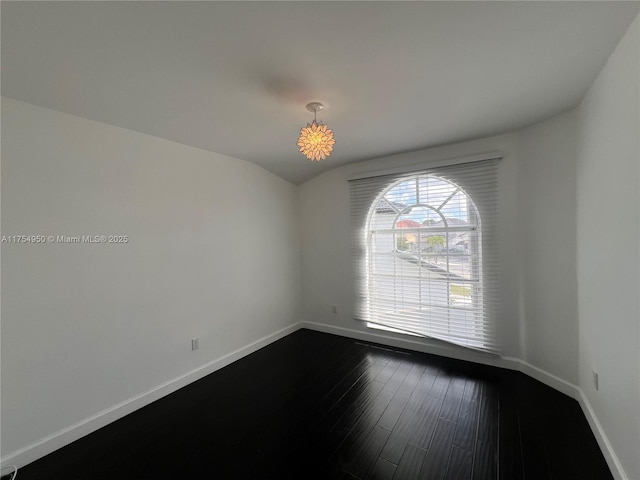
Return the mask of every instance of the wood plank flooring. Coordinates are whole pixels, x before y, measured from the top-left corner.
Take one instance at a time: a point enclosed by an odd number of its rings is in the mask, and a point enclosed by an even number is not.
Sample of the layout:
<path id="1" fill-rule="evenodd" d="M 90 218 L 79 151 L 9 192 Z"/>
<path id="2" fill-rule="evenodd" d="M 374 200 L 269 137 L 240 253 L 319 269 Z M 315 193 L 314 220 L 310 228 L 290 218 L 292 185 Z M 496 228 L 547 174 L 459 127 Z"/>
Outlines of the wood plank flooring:
<path id="1" fill-rule="evenodd" d="M 396 479 L 604 480 L 613 478 L 577 402 L 519 373 L 413 352 L 398 350 L 307 330 L 301 330 L 91 434 L 19 470 L 19 480 L 48 479 L 109 480 L 120 479 Z"/>

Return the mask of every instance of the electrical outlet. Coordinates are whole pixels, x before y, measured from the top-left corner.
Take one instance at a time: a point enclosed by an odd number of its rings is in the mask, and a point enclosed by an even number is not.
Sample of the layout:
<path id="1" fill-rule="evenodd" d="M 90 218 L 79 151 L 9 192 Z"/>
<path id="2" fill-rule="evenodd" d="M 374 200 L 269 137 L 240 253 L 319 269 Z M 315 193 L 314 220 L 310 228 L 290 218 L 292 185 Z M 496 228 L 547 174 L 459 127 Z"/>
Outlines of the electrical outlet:
<path id="1" fill-rule="evenodd" d="M 337 314 L 338 312 L 338 310 L 337 305 L 333 305 L 331 306 L 332 312 L 333 314 Z"/>
<path id="2" fill-rule="evenodd" d="M 594 386 L 596 390 L 599 390 L 599 375 L 597 371 L 593 370 L 593 380 Z"/>
<path id="3" fill-rule="evenodd" d="M 191 341 L 191 345 L 192 351 L 197 350 L 199 347 L 199 338 L 192 338 Z"/>

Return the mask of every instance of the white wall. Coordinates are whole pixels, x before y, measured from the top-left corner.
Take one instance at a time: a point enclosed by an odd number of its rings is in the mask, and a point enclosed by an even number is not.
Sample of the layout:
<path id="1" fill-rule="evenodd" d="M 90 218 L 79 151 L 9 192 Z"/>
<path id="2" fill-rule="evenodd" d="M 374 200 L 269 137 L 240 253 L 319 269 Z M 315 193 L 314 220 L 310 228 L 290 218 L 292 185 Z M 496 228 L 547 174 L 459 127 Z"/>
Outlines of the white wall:
<path id="1" fill-rule="evenodd" d="M 405 165 L 427 164 L 434 161 L 500 150 L 504 155 L 499 168 L 500 238 L 506 241 L 500 244 L 502 284 L 500 302 L 502 309 L 498 321 L 504 355 L 520 357 L 521 349 L 518 298 L 519 269 L 518 260 L 517 181 L 517 160 L 518 138 L 517 134 L 507 134 L 490 138 L 347 165 L 322 174 L 300 186 L 300 207 L 303 257 L 302 264 L 302 291 L 303 320 L 350 330 L 349 335 L 370 331 L 364 324 L 352 319 L 353 295 L 351 249 L 351 237 L 348 177 L 356 173 L 368 172 Z M 414 339 L 429 350 L 470 358 L 474 357 L 461 349 L 433 340 Z M 338 314 L 332 314 L 331 305 L 338 305 Z M 385 332 L 386 336 L 397 339 L 404 337 Z"/>
<path id="2" fill-rule="evenodd" d="M 518 189 L 519 202 L 521 282 L 522 311 L 525 316 L 523 323 L 524 350 L 522 359 L 573 384 L 578 383 L 578 335 L 576 257 L 576 117 L 572 111 L 537 124 L 521 131 Z"/>
<path id="3" fill-rule="evenodd" d="M 132 239 L 125 245 L 2 245 L 2 454 L 11 452 L 302 319 L 355 337 L 370 331 L 352 318 L 351 242 L 348 177 L 354 174 L 498 150 L 505 155 L 500 165 L 501 311 L 498 320 L 503 355 L 528 362 L 530 374 L 557 375 L 560 385 L 579 384 L 589 408 L 629 479 L 640 478 L 640 254 L 640 144 L 640 21 L 638 17 L 577 109 L 515 133 L 343 166 L 324 173 L 298 188 L 246 162 L 3 98 L 2 234 L 126 234 Z M 413 339 L 417 348 L 473 359 L 473 355 L 437 341 Z M 189 339 L 199 335 L 202 349 L 191 353 Z M 593 389 L 592 369 L 600 373 L 600 391 Z M 385 332 L 388 344 L 405 338 Z"/>
<path id="4" fill-rule="evenodd" d="M 498 324 L 503 356 L 522 360 L 561 379 L 560 383 L 578 384 L 578 333 L 576 265 L 576 118 L 574 112 L 568 112 L 518 132 L 464 143 L 362 162 L 334 169 L 307 182 L 300 187 L 300 204 L 302 236 L 303 321 L 349 330 L 344 334 L 372 333 L 361 323 L 352 319 L 353 298 L 348 178 L 353 173 L 370 172 L 405 165 L 412 165 L 492 151 L 503 151 L 504 157 L 500 164 L 500 194 L 501 308 Z M 477 360 L 473 355 L 433 340 L 410 338 L 420 349 Z M 408 338 L 385 332 L 386 340 Z M 338 315 L 332 313 L 331 305 L 339 305 Z"/>
<path id="5" fill-rule="evenodd" d="M 503 344 L 503 356 L 514 358 L 496 364 L 520 369 L 580 400 L 616 478 L 640 479 L 640 302 L 640 231 L 640 154 L 639 35 L 637 18 L 579 107 L 515 133 L 340 167 L 316 177 L 300 187 L 300 206 L 302 237 L 303 320 L 317 328 L 360 338 L 372 338 L 371 329 L 352 319 L 353 299 L 348 179 L 350 175 L 498 150 L 506 155 L 500 166 L 500 216 L 502 263 L 502 311 L 497 323 Z M 473 355 L 435 341 L 410 338 L 416 349 L 476 360 Z M 407 346 L 405 337 L 386 332 L 377 338 L 383 343 Z M 600 391 L 593 389 L 592 369 L 600 373 Z M 338 305 L 338 314 L 331 313 L 331 305 Z"/>
<path id="6" fill-rule="evenodd" d="M 577 190 L 577 257 L 580 365 L 580 385 L 607 435 L 629 479 L 640 479 L 640 353 L 640 234 L 639 227 L 640 205 L 640 145 L 640 17 L 637 17 L 588 92 L 578 109 Z M 592 370 L 598 370 L 600 387 L 596 392 L 592 379 Z"/>
<path id="7" fill-rule="evenodd" d="M 299 321 L 300 311 L 300 260 L 297 187 L 250 163 L 8 99 L 2 99 L 2 235 L 129 235 L 128 244 L 2 244 L 2 456 L 9 454 L 231 352 Z M 190 338 L 200 337 L 200 349 L 192 353 Z"/>

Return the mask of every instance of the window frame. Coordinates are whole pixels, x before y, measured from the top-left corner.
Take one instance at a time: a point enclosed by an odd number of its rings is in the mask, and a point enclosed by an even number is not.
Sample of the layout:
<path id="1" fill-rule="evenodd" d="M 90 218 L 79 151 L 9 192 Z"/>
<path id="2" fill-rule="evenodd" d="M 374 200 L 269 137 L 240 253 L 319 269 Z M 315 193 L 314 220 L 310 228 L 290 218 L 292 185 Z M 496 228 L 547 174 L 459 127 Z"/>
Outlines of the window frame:
<path id="1" fill-rule="evenodd" d="M 467 318 L 465 323 L 477 329 L 483 340 L 480 346 L 474 341 L 467 341 L 462 328 L 456 341 L 444 340 L 458 345 L 493 355 L 500 355 L 500 342 L 497 334 L 498 308 L 498 298 L 500 290 L 498 243 L 499 193 L 499 166 L 502 155 L 498 152 L 493 152 L 431 163 L 424 165 L 399 167 L 375 173 L 360 173 L 348 177 L 351 215 L 353 270 L 354 274 L 353 319 L 365 323 L 372 319 L 367 293 L 369 283 L 368 252 L 368 229 L 374 205 L 396 185 L 403 181 L 423 174 L 438 177 L 458 187 L 472 201 L 481 220 L 480 231 L 476 236 L 481 250 L 480 269 L 475 278 L 482 278 L 481 296 L 483 304 L 482 322 Z M 470 274 L 468 268 L 462 268 L 458 271 Z M 417 333 L 418 337 L 427 338 L 423 333 Z M 431 205 L 443 203 L 439 203 L 431 198 Z M 423 219 L 419 217 L 413 217 L 422 223 Z M 389 249 L 391 240 L 385 240 Z M 396 208 L 394 218 L 400 212 Z M 378 328 L 371 322 L 370 328 Z M 408 335 L 417 334 L 403 331 Z"/>
<path id="2" fill-rule="evenodd" d="M 479 210 L 470 195 L 458 184 L 435 173 L 418 172 L 410 176 L 401 178 L 390 184 L 375 198 L 370 207 L 365 225 L 366 231 L 366 300 L 371 311 L 372 297 L 376 297 L 375 276 L 380 275 L 374 272 L 374 261 L 373 245 L 374 237 L 377 233 L 393 235 L 393 245 L 397 245 L 397 236 L 415 233 L 418 240 L 418 260 L 422 266 L 422 252 L 421 243 L 422 233 L 440 233 L 445 239 L 445 252 L 434 256 L 446 258 L 446 266 L 447 278 L 442 282 L 446 284 L 448 322 L 450 330 L 454 321 L 449 311 L 452 310 L 451 287 L 457 283 L 463 283 L 471 286 L 471 308 L 461 307 L 475 314 L 482 311 L 483 301 L 481 293 L 482 287 L 482 224 Z M 469 252 L 464 256 L 469 257 L 471 265 L 471 278 L 463 278 L 456 282 L 451 277 L 450 262 L 451 255 L 449 243 L 451 232 L 473 232 L 474 241 L 470 241 Z M 409 213 L 416 208 L 423 208 L 431 210 L 437 214 L 443 223 L 442 227 L 432 227 L 428 226 L 399 228 L 396 227 L 402 216 Z M 451 218 L 442 213 L 442 209 L 459 193 L 463 194 L 467 203 L 468 217 L 474 219 L 474 223 L 468 222 L 468 226 L 449 226 Z M 423 180 L 428 184 L 431 179 L 451 186 L 453 191 L 437 206 L 425 201 L 420 198 L 421 184 Z M 428 325 L 424 325 L 424 331 L 420 332 L 397 328 L 371 318 L 366 321 L 367 327 L 420 337 L 428 337 L 446 341 L 448 337 L 429 331 Z M 395 189 L 408 182 L 415 182 L 415 203 L 403 204 L 404 208 L 400 209 L 397 204 L 386 197 Z M 385 202 L 396 213 L 390 228 L 373 228 L 381 201 Z M 443 306 L 419 301 L 420 308 L 443 308 Z M 412 278 L 394 274 L 393 279 Z M 392 253 L 396 256 L 400 253 L 396 247 Z M 479 348 L 482 348 L 481 340 L 477 340 Z"/>

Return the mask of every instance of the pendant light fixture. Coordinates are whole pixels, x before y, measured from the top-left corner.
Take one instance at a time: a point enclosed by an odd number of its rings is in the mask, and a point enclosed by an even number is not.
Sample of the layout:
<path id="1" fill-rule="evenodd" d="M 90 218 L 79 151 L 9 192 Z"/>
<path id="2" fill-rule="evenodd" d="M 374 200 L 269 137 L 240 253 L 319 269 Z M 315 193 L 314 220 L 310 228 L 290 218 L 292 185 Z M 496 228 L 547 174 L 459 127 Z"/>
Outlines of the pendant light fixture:
<path id="1" fill-rule="evenodd" d="M 306 105 L 307 110 L 314 112 L 314 121 L 301 129 L 297 144 L 300 148 L 299 151 L 309 159 L 313 161 L 318 161 L 323 160 L 330 156 L 335 142 L 332 130 L 327 127 L 323 122 L 317 122 L 316 116 L 318 111 L 322 110 L 324 107 L 320 102 L 313 102 Z"/>

